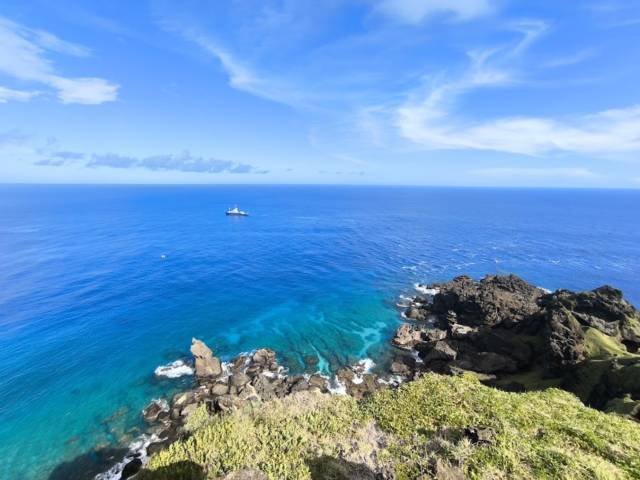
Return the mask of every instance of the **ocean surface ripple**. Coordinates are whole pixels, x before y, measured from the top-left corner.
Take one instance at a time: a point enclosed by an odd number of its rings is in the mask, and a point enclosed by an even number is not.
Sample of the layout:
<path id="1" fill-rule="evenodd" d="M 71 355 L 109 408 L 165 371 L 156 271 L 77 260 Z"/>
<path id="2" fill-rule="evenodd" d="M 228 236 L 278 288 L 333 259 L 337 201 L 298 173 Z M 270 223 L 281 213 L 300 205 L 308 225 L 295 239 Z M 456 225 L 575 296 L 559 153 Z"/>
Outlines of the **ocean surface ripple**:
<path id="1" fill-rule="evenodd" d="M 305 355 L 318 355 L 323 372 L 367 357 L 378 361 L 399 319 L 396 303 L 417 282 L 441 281 L 463 273 L 478 277 L 488 273 L 515 273 L 544 288 L 592 289 L 606 282 L 622 289 L 630 301 L 640 305 L 640 192 L 618 190 L 532 190 L 432 188 L 269 186 L 182 187 L 122 186 L 4 186 L 0 186 L 0 441 L 2 448 L 0 478 L 33 480 L 85 478 L 101 471 L 141 434 L 140 411 L 150 399 L 164 397 L 192 382 L 188 365 L 174 362 L 188 359 L 191 336 L 202 338 L 224 359 L 263 346 L 277 350 L 282 363 L 293 371 L 303 370 Z M 235 203 L 252 214 L 246 218 L 226 218 L 224 211 Z"/>

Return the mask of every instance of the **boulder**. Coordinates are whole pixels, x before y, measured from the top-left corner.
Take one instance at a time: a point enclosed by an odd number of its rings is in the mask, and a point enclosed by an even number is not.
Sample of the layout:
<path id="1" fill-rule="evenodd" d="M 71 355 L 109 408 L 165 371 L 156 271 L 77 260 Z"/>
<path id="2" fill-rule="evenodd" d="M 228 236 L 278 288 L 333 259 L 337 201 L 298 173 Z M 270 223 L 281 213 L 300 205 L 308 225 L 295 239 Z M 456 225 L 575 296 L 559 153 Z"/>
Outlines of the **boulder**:
<path id="1" fill-rule="evenodd" d="M 161 413 L 169 411 L 169 407 L 166 401 L 162 400 L 154 400 L 144 408 L 143 413 L 143 417 L 145 421 L 149 423 L 153 423 L 157 421 Z"/>
<path id="2" fill-rule="evenodd" d="M 223 395 L 215 399 L 214 406 L 216 410 L 224 413 L 230 411 L 235 410 L 239 407 L 242 402 L 238 397 L 231 395 Z"/>
<path id="3" fill-rule="evenodd" d="M 308 390 L 309 389 L 309 385 L 308 381 L 304 378 L 298 378 L 291 384 L 290 391 L 292 393 Z"/>
<path id="4" fill-rule="evenodd" d="M 425 321 L 427 316 L 427 312 L 426 311 L 415 306 L 411 306 L 405 310 L 404 315 L 407 319 L 415 321 Z"/>
<path id="5" fill-rule="evenodd" d="M 392 374 L 408 377 L 412 376 L 415 371 L 416 365 L 416 361 L 413 357 L 404 356 L 400 357 L 396 357 L 393 361 L 390 366 L 390 370 Z"/>
<path id="6" fill-rule="evenodd" d="M 123 469 L 119 480 L 125 480 L 137 474 L 143 466 L 143 461 L 139 458 L 135 458 L 126 463 Z"/>
<path id="7" fill-rule="evenodd" d="M 273 350 L 267 349 L 262 348 L 255 351 L 252 357 L 252 362 L 257 365 L 268 366 L 274 362 L 276 358 L 276 354 Z"/>
<path id="8" fill-rule="evenodd" d="M 309 387 L 310 389 L 315 388 L 321 391 L 322 392 L 326 392 L 327 390 L 327 380 L 323 377 L 321 375 L 315 374 L 310 376 L 308 381 Z"/>
<path id="9" fill-rule="evenodd" d="M 230 377 L 230 381 L 231 385 L 236 387 L 237 388 L 249 383 L 252 379 L 246 374 L 241 372 L 237 372 Z"/>
<path id="10" fill-rule="evenodd" d="M 211 386 L 210 391 L 211 395 L 218 396 L 225 395 L 229 393 L 229 386 L 225 381 L 224 383 L 220 382 L 216 382 Z"/>
<path id="11" fill-rule="evenodd" d="M 392 340 L 392 344 L 400 348 L 408 350 L 414 349 L 415 345 L 423 341 L 423 334 L 426 329 L 425 327 L 405 323 L 398 328 Z"/>
<path id="12" fill-rule="evenodd" d="M 546 369 L 549 371 L 560 371 L 569 366 L 575 365 L 584 359 L 584 335 L 582 327 L 575 317 L 567 310 L 563 306 L 553 305 L 549 305 L 544 313 L 545 319 L 545 326 L 543 332 L 543 336 L 545 344 Z"/>
<path id="13" fill-rule="evenodd" d="M 433 346 L 423 358 L 426 363 L 439 360 L 444 361 L 451 361 L 455 360 L 457 356 L 457 352 L 452 347 L 448 341 L 444 340 L 441 340 L 436 342 Z"/>
<path id="14" fill-rule="evenodd" d="M 242 401 L 259 402 L 261 399 L 256 390 L 254 386 L 250 384 L 245 384 L 242 388 L 238 396 Z"/>
<path id="15" fill-rule="evenodd" d="M 213 356 L 213 352 L 202 341 L 192 338 L 191 352 L 195 358 L 195 374 L 197 378 L 201 380 L 203 379 L 218 378 L 222 373 L 222 366 L 220 360 L 216 357 Z"/>

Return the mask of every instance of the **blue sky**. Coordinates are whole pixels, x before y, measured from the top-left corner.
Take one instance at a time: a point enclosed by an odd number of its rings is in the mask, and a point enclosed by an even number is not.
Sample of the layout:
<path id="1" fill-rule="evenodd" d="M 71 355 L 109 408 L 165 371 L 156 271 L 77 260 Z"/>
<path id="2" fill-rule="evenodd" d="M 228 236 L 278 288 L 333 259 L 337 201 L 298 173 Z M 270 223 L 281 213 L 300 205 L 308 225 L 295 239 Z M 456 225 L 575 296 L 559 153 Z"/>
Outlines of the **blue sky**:
<path id="1" fill-rule="evenodd" d="M 127 183 L 300 183 L 603 187 L 640 187 L 640 1 L 391 0 L 71 1 L 4 1 L 0 8 L 0 182 Z"/>

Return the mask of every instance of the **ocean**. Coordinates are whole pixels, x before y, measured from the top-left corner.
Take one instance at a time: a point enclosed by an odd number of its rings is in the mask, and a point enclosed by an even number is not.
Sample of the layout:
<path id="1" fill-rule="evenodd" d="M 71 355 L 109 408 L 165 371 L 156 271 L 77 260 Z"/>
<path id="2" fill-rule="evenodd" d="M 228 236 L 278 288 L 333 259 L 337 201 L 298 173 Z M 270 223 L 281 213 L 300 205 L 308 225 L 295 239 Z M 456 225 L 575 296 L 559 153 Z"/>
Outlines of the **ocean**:
<path id="1" fill-rule="evenodd" d="M 383 363 L 391 335 L 401 321 L 396 304 L 400 295 L 411 293 L 414 283 L 442 281 L 464 273 L 478 278 L 488 274 L 515 273 L 543 288 L 591 289 L 606 283 L 622 289 L 629 300 L 640 306 L 640 191 L 326 186 L 32 186 L 0 185 L 0 474 L 6 480 L 75 479 L 91 478 L 137 438 L 143 427 L 139 413 L 151 399 L 168 396 L 189 384 L 191 377 L 167 378 L 154 375 L 156 367 L 189 357 L 191 337 L 201 338 L 224 360 L 259 347 L 271 347 L 292 371 L 303 371 L 306 354 L 320 358 L 319 368 L 326 373 L 365 357 Z M 251 214 L 245 218 L 225 217 L 225 209 L 236 204 Z"/>

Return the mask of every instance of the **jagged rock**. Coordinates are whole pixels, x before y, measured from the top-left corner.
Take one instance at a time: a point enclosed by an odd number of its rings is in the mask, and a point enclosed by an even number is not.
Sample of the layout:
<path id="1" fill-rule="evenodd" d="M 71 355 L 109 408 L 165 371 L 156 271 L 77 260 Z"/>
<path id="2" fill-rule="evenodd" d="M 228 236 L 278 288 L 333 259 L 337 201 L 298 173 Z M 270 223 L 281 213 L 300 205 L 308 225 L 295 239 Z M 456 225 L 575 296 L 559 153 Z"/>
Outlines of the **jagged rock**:
<path id="1" fill-rule="evenodd" d="M 240 355 L 233 360 L 231 368 L 234 373 L 242 370 L 247 365 L 250 360 L 250 358 L 249 357 L 244 355 Z"/>
<path id="2" fill-rule="evenodd" d="M 545 341 L 545 351 L 547 358 L 547 370 L 560 370 L 564 367 L 574 365 L 578 363 L 584 359 L 584 335 L 580 324 L 572 314 L 563 307 L 548 306 L 548 312 L 545 312 L 546 320 L 545 327 L 543 333 Z"/>
<path id="3" fill-rule="evenodd" d="M 512 373 L 517 371 L 517 364 L 513 359 L 493 352 L 480 352 L 465 357 L 458 362 L 457 366 L 472 371 L 486 374 L 501 373 Z"/>
<path id="4" fill-rule="evenodd" d="M 244 401 L 255 402 L 259 402 L 261 399 L 256 390 L 254 386 L 250 384 L 245 384 L 239 394 L 239 398 Z"/>
<path id="5" fill-rule="evenodd" d="M 215 382 L 211 387 L 210 391 L 211 395 L 218 396 L 225 395 L 229 393 L 229 386 L 227 383 Z"/>
<path id="6" fill-rule="evenodd" d="M 217 397 L 214 404 L 216 410 L 223 412 L 231 411 L 240 407 L 241 401 L 238 397 L 231 395 L 222 395 L 224 396 Z"/>
<path id="7" fill-rule="evenodd" d="M 317 374 L 315 374 L 310 376 L 308 381 L 310 389 L 315 388 L 323 392 L 327 391 L 327 380 L 323 377 Z"/>
<path id="8" fill-rule="evenodd" d="M 252 362 L 256 364 L 266 366 L 271 364 L 275 361 L 276 357 L 276 353 L 272 350 L 268 349 L 259 349 L 252 355 Z"/>
<path id="9" fill-rule="evenodd" d="M 169 411 L 169 407 L 165 400 L 153 400 L 150 404 L 145 407 L 143 411 L 143 417 L 145 421 L 149 423 L 153 423 L 157 421 L 161 413 Z"/>
<path id="10" fill-rule="evenodd" d="M 405 312 L 405 317 L 410 320 L 419 321 L 425 321 L 428 313 L 424 310 L 419 308 L 415 306 L 410 306 L 412 307 L 407 308 Z"/>
<path id="11" fill-rule="evenodd" d="M 247 375 L 245 373 L 239 372 L 237 373 L 236 373 L 230 377 L 230 383 L 237 388 L 242 386 L 250 382 L 251 378 Z"/>
<path id="12" fill-rule="evenodd" d="M 172 406 L 180 408 L 189 403 L 193 403 L 195 395 L 191 390 L 186 392 L 181 392 L 174 395 L 172 402 Z"/>
<path id="13" fill-rule="evenodd" d="M 265 401 L 272 400 L 279 396 L 276 392 L 274 384 L 268 378 L 263 375 L 258 375 L 252 380 L 252 384 L 256 391 L 259 396 Z"/>
<path id="14" fill-rule="evenodd" d="M 411 357 L 402 356 L 404 357 L 396 357 L 391 364 L 390 369 L 391 373 L 396 375 L 400 375 L 406 377 L 412 376 L 415 370 L 416 366 L 416 360 Z"/>
<path id="15" fill-rule="evenodd" d="M 450 330 L 452 338 L 459 339 L 466 339 L 468 335 L 477 331 L 477 329 L 464 325 L 459 324 L 455 323 L 450 326 Z"/>
<path id="16" fill-rule="evenodd" d="M 125 465 L 121 474 L 120 480 L 125 480 L 137 474 L 143 466 L 143 461 L 139 458 L 134 458 Z"/>
<path id="17" fill-rule="evenodd" d="M 307 380 L 303 378 L 298 378 L 291 384 L 290 391 L 292 393 L 308 390 L 309 388 L 309 384 Z"/>
<path id="18" fill-rule="evenodd" d="M 392 344 L 400 348 L 409 350 L 415 347 L 415 345 L 423 341 L 423 334 L 426 328 L 422 326 L 418 326 L 410 324 L 403 324 L 398 328 L 394 337 L 392 340 Z"/>
<path id="19" fill-rule="evenodd" d="M 457 353 L 446 340 L 439 340 L 435 344 L 428 352 L 423 358 L 426 364 L 428 362 L 441 360 L 444 361 L 452 361 L 456 359 Z"/>
<path id="20" fill-rule="evenodd" d="M 507 276 L 488 276 L 477 282 L 466 276 L 455 277 L 452 281 L 438 285 L 439 293 L 434 296 L 433 301 L 429 308 L 432 313 L 438 314 L 445 317 L 450 311 L 456 313 L 455 322 L 471 326 L 484 325 L 501 325 L 509 327 L 525 319 L 538 310 L 537 300 L 544 292 L 514 275 Z"/>
<path id="21" fill-rule="evenodd" d="M 192 338 L 191 352 L 195 358 L 195 374 L 197 378 L 202 379 L 214 378 L 219 377 L 222 373 L 222 368 L 220 360 L 216 357 L 213 356 L 213 352 L 202 341 Z"/>
<path id="22" fill-rule="evenodd" d="M 529 344 L 524 341 L 516 334 L 510 330 L 499 328 L 484 328 L 479 331 L 474 333 L 472 337 L 463 337 L 472 343 L 476 350 L 496 353 L 508 357 L 512 358 L 517 362 L 519 367 L 522 368 L 529 366 L 533 359 L 533 350 Z"/>

